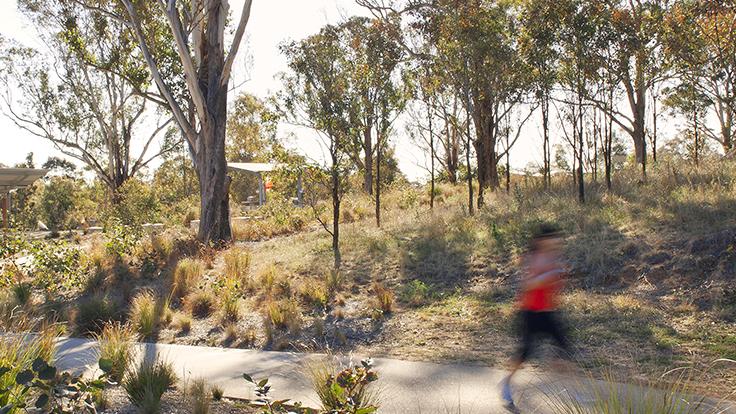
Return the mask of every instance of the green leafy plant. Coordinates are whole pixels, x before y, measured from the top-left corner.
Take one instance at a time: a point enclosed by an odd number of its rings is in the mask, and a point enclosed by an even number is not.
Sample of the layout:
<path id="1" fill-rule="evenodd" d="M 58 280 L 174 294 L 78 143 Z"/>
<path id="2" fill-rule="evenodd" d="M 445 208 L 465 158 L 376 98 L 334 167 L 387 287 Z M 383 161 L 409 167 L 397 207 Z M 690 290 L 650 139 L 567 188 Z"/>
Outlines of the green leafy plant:
<path id="1" fill-rule="evenodd" d="M 358 365 L 346 368 L 334 375 L 334 367 L 328 363 L 312 365 L 308 373 L 314 389 L 318 396 L 325 412 L 340 414 L 367 414 L 374 413 L 378 408 L 377 395 L 369 386 L 378 379 L 377 373 L 372 368 L 372 363 L 371 359 L 365 359 Z"/>
<path id="2" fill-rule="evenodd" d="M 129 371 L 122 382 L 122 386 L 125 391 L 130 402 L 137 407 L 141 414 L 160 414 L 161 396 L 175 384 L 177 379 L 171 364 L 166 362 L 160 361 L 157 356 L 153 361 L 149 360 L 145 360 L 137 367 Z"/>
<path id="3" fill-rule="evenodd" d="M 290 409 L 287 405 L 290 400 L 286 399 L 282 400 L 273 400 L 269 395 L 271 388 L 267 378 L 257 381 L 244 372 L 243 377 L 246 381 L 254 386 L 254 391 L 257 397 L 255 402 L 263 406 L 262 413 L 265 414 L 291 414 L 297 412 L 301 412 L 302 403 L 296 402 L 292 404 Z"/>
<path id="4" fill-rule="evenodd" d="M 400 293 L 400 297 L 402 301 L 412 306 L 421 306 L 427 302 L 429 295 L 429 286 L 422 281 L 416 279 L 403 286 Z"/>
<path id="5" fill-rule="evenodd" d="M 47 292 L 52 293 L 63 287 L 68 289 L 79 285 L 81 278 L 84 273 L 80 262 L 81 254 L 79 249 L 70 246 L 64 241 L 59 240 L 55 241 L 38 241 L 31 244 L 32 266 L 33 284 Z"/>
<path id="6" fill-rule="evenodd" d="M 37 357 L 29 368 L 16 373 L 13 378 L 14 386 L 0 389 L 0 413 L 9 414 L 22 410 L 28 412 L 29 407 L 41 412 L 55 414 L 78 413 L 96 413 L 94 397 L 95 393 L 105 388 L 107 384 L 106 378 L 109 365 L 102 359 L 99 364 L 104 373 L 96 379 L 88 380 L 80 376 L 74 376 L 67 372 L 59 374 L 56 367 L 49 365 L 43 358 Z M 10 367 L 0 366 L 0 380 L 5 381 L 4 377 L 11 375 L 14 370 Z M 34 399 L 31 404 L 30 398 Z"/>
<path id="7" fill-rule="evenodd" d="M 123 224 L 119 219 L 112 219 L 107 225 L 105 231 L 107 239 L 105 246 L 107 253 L 116 258 L 121 258 L 132 253 L 142 234 L 142 228 Z"/>

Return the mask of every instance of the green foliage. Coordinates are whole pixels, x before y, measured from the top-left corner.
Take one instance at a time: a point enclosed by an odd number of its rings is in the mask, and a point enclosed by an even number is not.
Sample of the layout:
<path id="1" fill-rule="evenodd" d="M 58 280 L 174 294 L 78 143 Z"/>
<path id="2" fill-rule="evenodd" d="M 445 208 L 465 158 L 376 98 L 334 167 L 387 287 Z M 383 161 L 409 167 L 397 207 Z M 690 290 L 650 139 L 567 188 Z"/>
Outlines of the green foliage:
<path id="1" fill-rule="evenodd" d="M 121 258 L 132 253 L 141 236 L 142 232 L 141 227 L 126 225 L 117 219 L 112 219 L 108 224 L 106 230 L 106 235 L 107 239 L 105 245 L 107 252 L 114 257 Z"/>
<path id="2" fill-rule="evenodd" d="M 24 306 L 29 303 L 32 296 L 32 288 L 30 284 L 21 282 L 15 284 L 11 286 L 11 291 L 15 300 L 18 305 Z"/>
<path id="3" fill-rule="evenodd" d="M 157 221 L 160 217 L 160 212 L 161 208 L 154 189 L 151 185 L 140 180 L 132 178 L 127 180 L 122 186 L 118 188 L 106 212 L 106 220 L 108 223 L 112 221 L 114 225 L 120 224 L 136 228 L 145 223 L 149 223 Z"/>
<path id="4" fill-rule="evenodd" d="M 415 279 L 403 286 L 400 293 L 401 300 L 412 306 L 420 306 L 426 303 L 430 295 L 430 287 L 421 280 Z"/>
<path id="5" fill-rule="evenodd" d="M 372 368 L 372 361 L 369 359 L 361 361 L 360 365 L 343 369 L 336 374 L 332 371 L 333 367 L 329 364 L 310 366 L 309 377 L 325 412 L 340 414 L 367 414 L 376 412 L 378 408 L 377 403 L 377 395 L 370 389 L 370 385 L 378 379 L 378 375 Z"/>
<path id="6" fill-rule="evenodd" d="M 128 371 L 121 385 L 125 391 L 130 402 L 137 407 L 140 414 L 159 414 L 160 410 L 161 396 L 174 385 L 177 379 L 171 364 L 160 360 L 156 357 L 153 361 L 149 360 L 145 360 L 136 368 Z"/>
<path id="7" fill-rule="evenodd" d="M 31 204 L 35 206 L 38 218 L 53 231 L 75 228 L 83 221 L 84 217 L 79 216 L 80 210 L 79 208 L 82 202 L 83 187 L 83 183 L 77 180 L 63 177 L 52 177 L 44 184 L 38 185 L 34 194 L 31 200 Z"/>
<path id="8" fill-rule="evenodd" d="M 106 324 L 111 321 L 117 316 L 117 312 L 115 306 L 108 298 L 100 296 L 94 296 L 79 303 L 74 320 L 76 332 L 80 334 L 84 334 L 100 332 Z"/>
<path id="9" fill-rule="evenodd" d="M 254 386 L 254 391 L 257 397 L 255 402 L 263 406 L 262 413 L 265 414 L 289 414 L 295 412 L 287 406 L 290 400 L 273 400 L 269 395 L 271 387 L 268 383 L 268 378 L 257 381 L 244 372 L 243 377 L 246 381 Z M 301 403 L 297 402 L 292 404 L 296 412 L 300 412 Z"/>
<path id="10" fill-rule="evenodd" d="M 60 288 L 64 288 L 69 289 L 78 285 L 84 272 L 81 266 L 81 253 L 79 249 L 71 246 L 63 240 L 56 240 L 52 241 L 38 241 L 31 244 L 33 284 L 47 292 L 55 292 Z"/>
<path id="11" fill-rule="evenodd" d="M 89 380 L 79 376 L 74 376 L 67 372 L 58 374 L 56 367 L 49 365 L 43 358 L 39 357 L 34 360 L 29 368 L 16 373 L 14 377 L 14 385 L 0 390 L 0 412 L 4 414 L 32 410 L 53 414 L 74 413 L 96 413 L 94 401 L 94 393 L 105 388 L 107 384 L 105 379 L 106 373 L 96 379 Z M 13 368 L 8 366 L 0 366 L 0 382 L 7 382 L 6 377 L 12 376 Z M 100 361 L 100 366 L 104 372 L 105 365 L 104 361 Z"/>
<path id="12" fill-rule="evenodd" d="M 21 334 L 11 335 L 5 335 L 0 338 L 0 412 L 8 412 L 2 410 L 10 410 L 9 412 L 20 412 L 15 408 L 20 408 L 28 403 L 33 396 L 30 389 L 24 385 L 26 380 L 18 382 L 16 378 L 26 379 L 35 377 L 33 367 L 36 360 L 50 361 L 53 357 L 55 347 L 54 342 L 59 329 L 45 328 L 37 335 L 25 335 Z M 12 327 L 20 331 L 30 327 L 21 322 Z M 37 362 L 35 367 L 40 367 Z"/>

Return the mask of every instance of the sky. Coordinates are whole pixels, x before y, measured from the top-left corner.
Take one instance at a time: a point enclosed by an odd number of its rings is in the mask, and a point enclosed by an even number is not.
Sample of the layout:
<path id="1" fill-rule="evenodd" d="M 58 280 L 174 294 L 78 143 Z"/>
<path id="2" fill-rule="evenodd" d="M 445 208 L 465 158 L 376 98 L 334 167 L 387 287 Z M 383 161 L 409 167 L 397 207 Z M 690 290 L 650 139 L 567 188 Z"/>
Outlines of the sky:
<path id="1" fill-rule="evenodd" d="M 247 79 L 234 94 L 244 91 L 263 98 L 280 88 L 280 82 L 275 75 L 286 70 L 286 61 L 277 48 L 284 41 L 302 39 L 317 32 L 324 24 L 337 23 L 351 15 L 368 15 L 367 11 L 359 6 L 352 0 L 255 0 L 246 33 L 246 47 L 240 50 L 246 51 L 251 63 L 246 77 L 245 58 L 241 57 L 234 74 L 234 81 L 239 84 Z M 33 152 L 35 160 L 39 164 L 52 155 L 60 155 L 49 142 L 33 136 L 17 127 L 5 116 L 0 115 L 0 163 L 11 165 L 22 161 L 28 152 Z M 513 169 L 522 169 L 531 163 L 542 163 L 540 120 L 536 114 L 523 129 L 519 140 L 511 152 L 511 164 Z M 427 157 L 409 141 L 400 119 L 393 139 L 400 168 L 410 180 L 420 180 L 426 177 Z M 34 46 L 34 31 L 17 11 L 16 0 L 0 0 L 0 34 L 30 46 Z M 288 145 L 313 159 L 319 160 L 322 153 L 317 135 L 312 131 L 281 125 L 278 134 L 282 138 L 291 137 Z M 234 14 L 238 17 L 244 0 L 231 0 L 231 6 Z M 553 137 L 553 144 L 559 139 Z"/>

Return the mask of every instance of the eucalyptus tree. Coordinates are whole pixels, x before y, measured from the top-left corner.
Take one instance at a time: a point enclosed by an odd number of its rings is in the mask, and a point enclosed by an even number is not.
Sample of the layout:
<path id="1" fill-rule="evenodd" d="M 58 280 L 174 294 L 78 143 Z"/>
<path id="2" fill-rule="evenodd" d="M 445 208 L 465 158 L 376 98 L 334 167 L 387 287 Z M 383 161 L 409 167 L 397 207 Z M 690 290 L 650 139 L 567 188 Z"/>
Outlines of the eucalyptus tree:
<path id="1" fill-rule="evenodd" d="M 718 122 L 717 130 L 702 124 L 702 131 L 708 137 L 718 142 L 726 154 L 733 150 L 736 139 L 736 45 L 736 4 L 732 1 L 717 2 L 698 0 L 681 0 L 676 3 L 667 17 L 666 31 L 667 43 L 667 53 L 671 58 L 677 78 L 683 79 L 709 102 Z"/>
<path id="2" fill-rule="evenodd" d="M 54 1 L 44 2 L 20 0 L 19 9 L 32 25 L 40 40 L 38 48 L 26 47 L 6 39 L 0 39 L 1 56 L 0 81 L 4 87 L 4 113 L 20 128 L 51 143 L 62 153 L 82 163 L 107 186 L 116 201 L 118 189 L 130 178 L 138 174 L 156 158 L 172 150 L 179 141 L 168 127 L 172 119 L 163 114 L 154 115 L 151 107 L 136 91 L 146 88 L 150 79 L 144 66 L 138 63 L 134 43 L 123 25 L 115 21 L 108 21 L 70 1 Z M 124 67 L 130 76 L 119 75 Z M 110 70 L 99 70 L 102 65 Z"/>
<path id="3" fill-rule="evenodd" d="M 542 0 L 524 0 L 522 4 L 520 20 L 521 20 L 521 28 L 519 36 L 520 52 L 527 63 L 532 69 L 532 83 L 533 91 L 541 112 L 542 128 L 543 177 L 545 189 L 551 185 L 551 171 L 552 155 L 550 143 L 550 106 L 553 90 L 557 82 L 559 66 L 559 53 L 560 49 L 559 38 L 559 24 L 562 19 L 560 7 L 561 3 Z"/>
<path id="4" fill-rule="evenodd" d="M 229 192 L 230 178 L 227 174 L 225 150 L 229 85 L 233 68 L 251 13 L 252 0 L 245 0 L 227 52 L 225 32 L 229 22 L 230 5 L 228 0 L 154 0 L 148 1 L 126 0 L 69 0 L 83 5 L 100 16 L 125 26 L 144 60 L 155 87 L 140 91 L 141 95 L 161 106 L 171 113 L 186 143 L 199 179 L 200 205 L 200 221 L 197 238 L 205 242 L 217 243 L 230 240 L 232 235 L 229 218 Z"/>
<path id="5" fill-rule="evenodd" d="M 444 70 L 454 82 L 458 92 L 464 91 L 468 93 L 466 104 L 472 116 L 475 133 L 473 144 L 476 153 L 478 173 L 478 189 L 477 204 L 480 208 L 484 203 L 484 189 L 496 190 L 499 186 L 498 163 L 503 154 L 499 153 L 498 148 L 502 125 L 508 114 L 524 103 L 529 87 L 529 69 L 519 54 L 516 39 L 517 34 L 516 9 L 507 3 L 490 3 L 473 0 L 459 5 L 450 1 L 438 1 L 433 8 L 421 15 L 429 37 L 433 37 L 439 54 L 443 59 Z"/>
<path id="6" fill-rule="evenodd" d="M 671 7 L 672 0 L 614 0 L 609 2 L 593 2 L 601 13 L 598 21 L 611 28 L 613 36 L 609 37 L 614 46 L 615 52 L 610 60 L 600 60 L 606 70 L 612 72 L 624 90 L 627 110 L 621 110 L 616 106 L 609 106 L 596 101 L 600 109 L 606 111 L 614 122 L 632 138 L 636 162 L 642 165 L 642 178 L 646 179 L 647 150 L 646 145 L 647 99 L 657 84 L 663 82 L 669 75 L 669 63 L 664 52 L 665 48 L 665 21 Z"/>
<path id="7" fill-rule="evenodd" d="M 332 202 L 332 221 L 331 226 L 317 215 L 318 219 L 326 231 L 331 235 L 335 269 L 339 269 L 341 264 L 340 239 L 340 207 L 350 169 L 349 153 L 356 127 L 352 122 L 354 118 L 354 97 L 350 93 L 351 64 L 346 53 L 342 29 L 333 25 L 326 25 L 318 33 L 300 41 L 294 41 L 281 46 L 281 50 L 288 62 L 289 72 L 282 74 L 283 89 L 278 97 L 280 109 L 290 122 L 308 127 L 318 132 L 323 139 L 328 151 L 326 170 L 329 180 L 328 185 Z"/>

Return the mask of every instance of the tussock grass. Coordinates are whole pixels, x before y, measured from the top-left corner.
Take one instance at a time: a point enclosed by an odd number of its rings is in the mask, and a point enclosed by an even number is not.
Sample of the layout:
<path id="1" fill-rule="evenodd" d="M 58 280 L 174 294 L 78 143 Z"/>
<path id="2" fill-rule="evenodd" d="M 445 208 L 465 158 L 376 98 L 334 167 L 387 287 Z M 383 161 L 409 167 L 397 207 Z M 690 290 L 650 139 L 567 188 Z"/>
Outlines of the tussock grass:
<path id="1" fill-rule="evenodd" d="M 191 258 L 183 258 L 177 265 L 174 271 L 173 278 L 172 296 L 178 299 L 180 299 L 187 295 L 192 290 L 197 287 L 201 280 L 205 269 L 205 263 L 199 260 Z"/>
<path id="2" fill-rule="evenodd" d="M 697 378 L 698 374 L 690 367 L 682 367 L 667 371 L 657 378 L 639 385 L 630 385 L 630 378 L 620 381 L 608 372 L 601 381 L 594 379 L 592 375 L 586 380 L 577 380 L 578 383 L 568 388 L 557 386 L 542 390 L 546 409 L 555 414 L 613 414 L 626 413 L 649 414 L 720 414 L 726 412 L 726 405 L 698 394 L 692 385 L 700 382 Z M 736 364 L 736 361 L 726 361 L 722 360 L 715 363 L 729 363 Z"/>
<path id="3" fill-rule="evenodd" d="M 191 293 L 184 299 L 185 308 L 195 317 L 203 318 L 208 316 L 216 309 L 216 299 L 211 291 L 202 289 L 203 290 L 198 290 Z"/>
<path id="4" fill-rule="evenodd" d="M 212 392 L 211 388 L 203 378 L 197 378 L 190 383 L 187 390 L 187 398 L 193 414 L 208 414 L 210 411 L 211 398 Z"/>
<path id="5" fill-rule="evenodd" d="M 118 312 L 117 306 L 110 300 L 106 297 L 102 296 L 93 296 L 79 303 L 75 313 L 72 318 L 74 322 L 76 332 L 83 335 L 90 334 L 99 333 L 106 323 L 114 320 Z"/>
<path id="6" fill-rule="evenodd" d="M 129 400 L 138 410 L 142 414 L 158 414 L 161 410 L 161 396 L 176 383 L 177 379 L 171 364 L 163 361 L 156 357 L 153 361 L 149 360 L 145 360 L 137 367 L 128 371 L 121 385 L 125 391 Z"/>
<path id="7" fill-rule="evenodd" d="M 233 247 L 223 254 L 225 277 L 237 280 L 243 287 L 247 286 L 248 271 L 250 270 L 251 258 L 250 252 L 246 248 L 238 247 Z"/>
<path id="8" fill-rule="evenodd" d="M 295 300 L 269 301 L 266 306 L 266 315 L 269 322 L 275 327 L 279 329 L 287 329 L 292 332 L 297 332 L 301 329 L 302 323 L 302 315 L 298 304 Z"/>
<path id="9" fill-rule="evenodd" d="M 149 290 L 143 290 L 134 297 L 131 303 L 129 315 L 129 320 L 132 327 L 143 339 L 152 339 L 158 328 L 161 319 L 163 308 L 159 303 L 153 291 Z"/>
<path id="10" fill-rule="evenodd" d="M 100 334 L 96 336 L 99 345 L 98 352 L 98 359 L 104 359 L 112 362 L 111 369 L 109 373 L 111 379 L 116 382 L 120 382 L 123 378 L 133 360 L 133 347 L 137 334 L 131 326 L 117 322 L 105 324 Z"/>
<path id="11" fill-rule="evenodd" d="M 172 322 L 172 326 L 180 332 L 184 333 L 188 333 L 191 329 L 192 321 L 192 317 L 186 313 L 178 312 L 174 314 Z"/>

